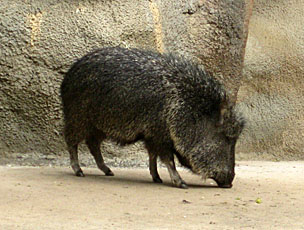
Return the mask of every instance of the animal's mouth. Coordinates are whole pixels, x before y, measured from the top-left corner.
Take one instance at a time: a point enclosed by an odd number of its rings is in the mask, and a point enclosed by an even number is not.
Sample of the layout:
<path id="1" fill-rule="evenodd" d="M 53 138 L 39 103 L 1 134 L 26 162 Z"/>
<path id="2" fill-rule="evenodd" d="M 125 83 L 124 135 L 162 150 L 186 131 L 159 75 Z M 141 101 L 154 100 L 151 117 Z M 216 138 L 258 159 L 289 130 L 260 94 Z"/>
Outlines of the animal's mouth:
<path id="1" fill-rule="evenodd" d="M 221 188 L 232 188 L 233 184 L 232 186 L 232 183 L 228 184 L 221 184 L 217 182 L 218 186 Z"/>

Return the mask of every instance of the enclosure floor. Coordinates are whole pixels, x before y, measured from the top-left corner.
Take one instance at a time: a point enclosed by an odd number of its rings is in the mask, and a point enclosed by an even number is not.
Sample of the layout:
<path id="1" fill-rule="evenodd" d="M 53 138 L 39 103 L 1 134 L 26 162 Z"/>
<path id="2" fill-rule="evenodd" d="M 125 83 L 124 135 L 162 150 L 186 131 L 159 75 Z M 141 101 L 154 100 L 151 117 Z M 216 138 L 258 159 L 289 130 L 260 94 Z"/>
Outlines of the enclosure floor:
<path id="1" fill-rule="evenodd" d="M 0 170 L 2 178 L 0 188 L 0 230 L 23 230 L 52 229 L 56 230 L 101 229 L 240 229 L 304 229 L 304 162 L 237 162 L 235 180 L 231 189 L 219 189 L 212 180 L 204 181 L 199 177 L 187 171 L 179 169 L 180 174 L 190 187 L 186 190 L 172 187 L 166 169 L 160 169 L 160 174 L 164 182 L 163 184 L 153 184 L 147 169 L 131 169 L 113 168 L 114 177 L 107 177 L 95 168 L 83 168 L 86 177 L 80 178 L 73 175 L 71 169 L 67 167 L 18 167 L 0 166 Z"/>

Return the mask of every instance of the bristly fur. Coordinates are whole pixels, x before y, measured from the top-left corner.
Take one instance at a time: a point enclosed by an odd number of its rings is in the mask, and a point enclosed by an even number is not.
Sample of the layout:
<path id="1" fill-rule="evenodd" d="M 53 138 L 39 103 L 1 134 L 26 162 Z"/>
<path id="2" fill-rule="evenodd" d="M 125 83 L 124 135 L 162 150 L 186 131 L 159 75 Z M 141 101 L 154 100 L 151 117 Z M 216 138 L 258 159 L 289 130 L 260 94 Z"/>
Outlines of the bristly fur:
<path id="1" fill-rule="evenodd" d="M 221 104 L 229 100 L 224 88 L 216 79 L 206 72 L 195 63 L 173 54 L 160 54 L 155 52 L 136 49 L 128 49 L 117 47 L 109 47 L 96 50 L 84 56 L 73 65 L 64 78 L 60 90 L 62 100 L 65 123 L 65 139 L 70 149 L 85 139 L 89 144 L 93 137 L 99 143 L 108 138 L 122 144 L 132 143 L 140 139 L 144 141 L 149 152 L 158 156 L 164 161 L 175 154 L 181 163 L 196 173 L 205 174 L 211 177 L 234 169 L 234 145 L 243 127 L 243 123 L 236 114 L 233 108 L 228 108 L 224 114 L 221 113 Z M 223 116 L 223 122 L 218 128 L 217 124 L 221 116 Z M 222 179 L 222 175 L 217 177 L 224 181 L 228 181 L 232 178 Z"/>

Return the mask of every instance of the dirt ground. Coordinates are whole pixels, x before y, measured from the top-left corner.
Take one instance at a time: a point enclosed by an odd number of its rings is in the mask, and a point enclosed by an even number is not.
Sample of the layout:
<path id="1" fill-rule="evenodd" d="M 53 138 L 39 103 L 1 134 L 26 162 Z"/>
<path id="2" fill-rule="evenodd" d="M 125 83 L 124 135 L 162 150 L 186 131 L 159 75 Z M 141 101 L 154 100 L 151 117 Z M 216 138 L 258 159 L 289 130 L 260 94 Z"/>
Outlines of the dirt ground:
<path id="1" fill-rule="evenodd" d="M 34 230 L 41 229 L 72 230 L 84 229 L 88 230 L 99 229 L 257 229 L 304 229 L 304 162 L 242 162 L 237 163 L 234 185 L 231 189 L 219 189 L 212 180 L 203 181 L 197 176 L 185 170 L 179 169 L 180 174 L 188 184 L 190 188 L 185 190 L 171 187 L 169 177 L 166 169 L 160 169 L 160 174 L 165 184 L 156 184 L 151 182 L 151 178 L 147 169 L 134 169 L 112 168 L 115 173 L 115 177 L 107 177 L 95 168 L 83 168 L 87 177 L 81 178 L 73 176 L 71 168 L 65 167 L 20 167 L 0 166 L 2 178 L 0 189 L 0 230 Z"/>

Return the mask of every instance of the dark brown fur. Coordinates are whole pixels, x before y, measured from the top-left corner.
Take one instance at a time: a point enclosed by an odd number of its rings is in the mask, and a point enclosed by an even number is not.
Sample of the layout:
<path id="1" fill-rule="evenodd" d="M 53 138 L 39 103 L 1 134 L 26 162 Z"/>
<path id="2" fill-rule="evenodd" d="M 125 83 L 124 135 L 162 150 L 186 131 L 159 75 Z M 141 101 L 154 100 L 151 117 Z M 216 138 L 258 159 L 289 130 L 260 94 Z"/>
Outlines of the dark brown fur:
<path id="1" fill-rule="evenodd" d="M 122 144 L 133 143 L 140 139 L 144 141 L 149 154 L 150 172 L 155 182 L 161 182 L 157 169 L 156 161 L 158 156 L 168 168 L 173 184 L 179 187 L 187 187 L 176 171 L 173 156 L 177 156 L 182 165 L 201 175 L 215 179 L 221 187 L 230 187 L 234 176 L 234 147 L 243 127 L 243 122 L 229 105 L 226 93 L 221 84 L 196 65 L 173 55 L 162 55 L 157 53 L 135 49 L 127 49 L 116 47 L 110 47 L 97 50 L 85 56 L 76 62 L 67 73 L 61 85 L 61 93 L 65 122 L 65 138 L 71 158 L 71 164 L 77 176 L 84 176 L 78 162 L 77 147 L 80 142 L 85 140 L 100 169 L 107 175 L 113 175 L 112 171 L 105 165 L 99 147 L 101 142 L 107 138 Z"/>

